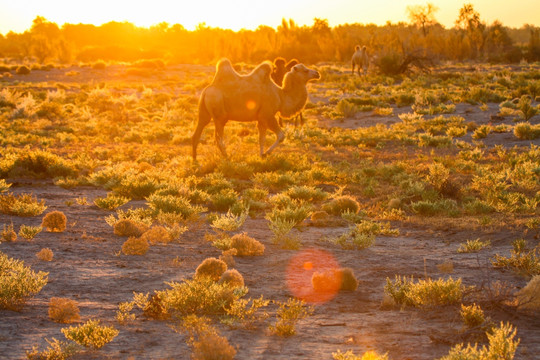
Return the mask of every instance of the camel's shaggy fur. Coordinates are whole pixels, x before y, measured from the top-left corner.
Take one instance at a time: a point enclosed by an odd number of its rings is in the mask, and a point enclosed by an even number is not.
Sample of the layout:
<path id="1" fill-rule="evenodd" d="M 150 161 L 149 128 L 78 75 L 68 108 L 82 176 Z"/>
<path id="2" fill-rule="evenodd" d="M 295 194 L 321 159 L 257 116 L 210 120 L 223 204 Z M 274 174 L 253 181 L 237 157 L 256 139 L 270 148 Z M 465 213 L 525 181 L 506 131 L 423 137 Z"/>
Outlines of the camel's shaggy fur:
<path id="1" fill-rule="evenodd" d="M 284 135 L 276 119 L 277 113 L 286 118 L 290 118 L 302 110 L 307 100 L 307 94 L 306 83 L 311 80 L 319 79 L 320 75 L 317 71 L 309 69 L 302 64 L 297 64 L 284 76 L 283 87 L 277 86 L 271 79 L 272 66 L 271 62 L 264 62 L 258 66 L 249 75 L 239 75 L 233 68 L 228 59 L 223 59 L 218 62 L 215 76 L 211 84 L 203 90 L 199 103 L 199 117 L 197 126 L 192 137 L 193 159 L 196 160 L 197 148 L 203 128 L 214 119 L 216 143 L 223 155 L 227 157 L 223 136 L 224 126 L 228 120 L 245 121 L 258 121 L 260 153 L 262 157 L 267 155 L 284 139 Z M 264 153 L 264 146 L 267 128 L 277 135 L 276 141 Z"/>
<path id="2" fill-rule="evenodd" d="M 357 45 L 355 48 L 355 53 L 353 54 L 351 64 L 352 62 L 352 74 L 354 74 L 355 66 L 357 66 L 357 69 L 358 75 L 361 75 L 361 68 L 363 74 L 367 74 L 367 72 L 369 64 L 369 57 L 368 55 L 366 46 L 361 47 Z"/>

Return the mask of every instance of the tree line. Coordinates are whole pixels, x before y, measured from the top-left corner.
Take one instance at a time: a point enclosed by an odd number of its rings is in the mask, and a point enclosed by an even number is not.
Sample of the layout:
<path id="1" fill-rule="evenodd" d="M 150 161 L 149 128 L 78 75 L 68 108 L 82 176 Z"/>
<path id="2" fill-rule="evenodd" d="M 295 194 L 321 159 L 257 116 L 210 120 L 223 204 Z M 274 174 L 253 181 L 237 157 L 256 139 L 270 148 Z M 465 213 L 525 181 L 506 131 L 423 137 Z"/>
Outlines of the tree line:
<path id="1" fill-rule="evenodd" d="M 445 28 L 436 19 L 436 7 L 429 3 L 406 8 L 410 22 L 388 23 L 382 26 L 371 24 L 346 24 L 330 27 L 326 19 L 315 18 L 312 26 L 299 26 L 291 19 L 283 19 L 281 24 L 276 28 L 261 25 L 255 30 L 232 31 L 228 29 L 214 28 L 201 23 L 193 31 L 189 31 L 179 24 L 170 25 L 164 22 L 148 28 L 138 27 L 128 22 L 111 22 L 98 26 L 87 24 L 65 24 L 60 27 L 41 16 L 35 18 L 30 29 L 22 33 L 11 32 L 0 36 L 0 57 L 17 59 L 23 61 L 32 59 L 40 63 L 52 62 L 69 63 L 74 61 L 89 62 L 100 60 L 107 61 L 134 61 L 142 59 L 163 59 L 170 63 L 212 63 L 222 57 L 228 57 L 234 62 L 257 62 L 279 56 L 298 59 L 305 63 L 330 62 L 349 62 L 356 45 L 366 45 L 371 54 L 380 59 L 402 58 L 414 54 L 437 61 L 486 61 L 496 63 L 513 63 L 523 61 L 540 61 L 540 28 L 533 25 L 525 25 L 520 28 L 508 28 L 498 21 L 488 25 L 470 3 L 462 6 L 453 28 Z"/>

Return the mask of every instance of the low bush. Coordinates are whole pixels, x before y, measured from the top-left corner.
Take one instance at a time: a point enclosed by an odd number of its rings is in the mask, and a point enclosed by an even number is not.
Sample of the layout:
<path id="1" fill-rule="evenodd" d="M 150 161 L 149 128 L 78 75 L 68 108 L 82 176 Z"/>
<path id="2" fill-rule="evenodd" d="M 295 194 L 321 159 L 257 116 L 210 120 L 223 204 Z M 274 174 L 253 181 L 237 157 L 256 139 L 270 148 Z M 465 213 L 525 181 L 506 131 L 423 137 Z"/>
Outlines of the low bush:
<path id="1" fill-rule="evenodd" d="M 154 245 L 160 243 L 167 244 L 173 240 L 169 232 L 165 227 L 161 226 L 154 226 L 147 230 L 141 235 L 141 239 L 148 241 L 150 244 Z"/>
<path id="2" fill-rule="evenodd" d="M 111 193 L 110 193 L 105 197 L 98 197 L 94 200 L 94 204 L 100 208 L 103 209 L 111 211 L 125 204 L 129 201 L 129 199 L 125 197 L 115 195 Z"/>
<path id="3" fill-rule="evenodd" d="M 510 253 L 510 257 L 506 257 L 496 254 L 494 259 L 492 261 L 493 266 L 497 268 L 510 268 L 523 275 L 528 276 L 540 275 L 540 259 L 537 254 L 537 248 L 528 251 L 526 250 L 527 244 L 524 239 L 516 239 L 513 243 L 513 248 Z"/>
<path id="4" fill-rule="evenodd" d="M 71 299 L 65 298 L 52 297 L 49 302 L 49 307 L 48 312 L 49 318 L 55 322 L 60 323 L 69 323 L 78 322 L 80 319 L 79 311 L 80 312 L 78 305 L 76 301 Z"/>
<path id="5" fill-rule="evenodd" d="M 146 225 L 138 223 L 132 220 L 128 219 L 122 219 L 114 224 L 114 234 L 118 236 L 129 237 L 138 237 L 142 235 L 146 231 L 147 227 Z"/>
<path id="6" fill-rule="evenodd" d="M 368 351 L 361 356 L 355 355 L 352 350 L 346 351 L 348 352 L 342 353 L 339 349 L 336 353 L 332 353 L 333 359 L 334 360 L 387 360 L 389 359 L 387 354 L 381 355 L 374 351 Z"/>
<path id="7" fill-rule="evenodd" d="M 231 248 L 236 249 L 237 251 L 236 255 L 241 257 L 246 256 L 259 256 L 264 254 L 265 246 L 257 240 L 251 237 L 244 233 L 234 235 L 231 239 Z"/>
<path id="8" fill-rule="evenodd" d="M 486 359 L 497 359 L 512 360 L 519 344 L 520 340 L 513 340 L 517 332 L 516 328 L 509 324 L 505 324 L 501 323 L 500 327 L 490 330 L 487 334 L 489 345 L 479 348 L 476 343 L 473 347 L 469 344 L 465 348 L 463 344 L 454 345 L 448 354 L 439 360 L 443 360 Z"/>
<path id="9" fill-rule="evenodd" d="M 224 272 L 221 276 L 218 282 L 218 283 L 223 284 L 221 283 L 226 284 L 232 287 L 243 287 L 244 285 L 244 279 L 242 275 L 235 269 L 229 269 Z"/>
<path id="10" fill-rule="evenodd" d="M 388 278 L 384 289 L 385 293 L 391 297 L 396 304 L 413 306 L 418 307 L 448 305 L 459 303 L 463 297 L 463 293 L 465 289 L 460 279 L 454 280 L 450 278 L 446 280 L 442 279 L 433 280 L 431 279 L 414 281 L 412 277 L 409 279 L 396 275 L 394 282 Z"/>
<path id="11" fill-rule="evenodd" d="M 485 241 L 481 241 L 480 238 L 478 238 L 474 240 L 467 240 L 466 243 L 461 243 L 457 251 L 459 253 L 472 253 L 477 252 L 491 245 L 489 240 Z"/>
<path id="12" fill-rule="evenodd" d="M 6 226 L 4 223 L 3 229 L 1 235 L 3 241 L 9 242 L 16 241 L 17 237 L 17 235 L 14 229 L 12 222 L 11 224 Z"/>
<path id="13" fill-rule="evenodd" d="M 40 271 L 36 273 L 27 266 L 25 266 L 23 261 L 10 258 L 5 254 L 0 251 L 0 269 L 2 276 L 0 276 L 0 309 L 19 310 L 22 308 L 28 298 L 40 292 L 43 287 L 48 283 L 48 273 Z"/>
<path id="14" fill-rule="evenodd" d="M 19 229 L 19 236 L 27 240 L 32 240 L 36 235 L 42 231 L 42 230 L 41 226 L 28 226 L 23 224 Z"/>
<path id="15" fill-rule="evenodd" d="M 149 248 L 149 244 L 147 240 L 139 237 L 130 237 L 122 244 L 122 252 L 126 255 L 145 255 Z"/>
<path id="16" fill-rule="evenodd" d="M 277 335 L 285 337 L 291 336 L 296 333 L 296 326 L 297 322 L 313 313 L 314 309 L 311 307 L 305 305 L 304 301 L 292 298 L 290 298 L 286 303 L 280 302 L 275 302 L 279 307 L 277 313 L 277 319 L 274 325 L 270 325 L 269 330 Z"/>
<path id="17" fill-rule="evenodd" d="M 247 293 L 247 287 L 235 288 L 225 283 L 218 283 L 208 276 L 197 277 L 197 278 L 179 283 L 175 282 L 167 283 L 172 288 L 155 293 L 161 302 L 165 311 L 172 316 L 183 316 L 191 314 L 204 315 L 216 315 L 225 314 L 227 309 L 236 301 L 242 297 Z"/>
<path id="18" fill-rule="evenodd" d="M 54 212 L 47 213 L 42 220 L 41 228 L 46 228 L 48 232 L 62 232 L 66 229 L 67 219 L 64 213 L 60 211 L 52 211 Z"/>
<path id="19" fill-rule="evenodd" d="M 540 311 L 540 275 L 536 275 L 529 281 L 525 287 L 518 291 L 516 295 L 517 299 L 518 307 L 522 309 L 526 309 L 536 311 Z"/>
<path id="20" fill-rule="evenodd" d="M 328 203 L 323 205 L 322 210 L 326 211 L 327 213 L 339 216 L 345 212 L 358 213 L 360 208 L 359 204 L 353 197 L 345 195 L 346 196 L 340 196 L 333 199 Z"/>
<path id="21" fill-rule="evenodd" d="M 37 254 L 36 252 L 36 257 L 41 260 L 44 261 L 52 261 L 54 255 L 52 250 L 49 248 L 42 248 Z"/>
<path id="22" fill-rule="evenodd" d="M 227 269 L 227 264 L 223 261 L 212 257 L 210 258 L 206 258 L 196 269 L 194 278 L 199 279 L 205 277 L 209 278 L 214 281 L 218 281 L 222 275 Z"/>
<path id="23" fill-rule="evenodd" d="M 4 195 L 0 195 L 0 212 L 11 215 L 26 217 L 41 215 L 47 208 L 44 200 L 39 200 L 31 194 L 25 194 L 15 195 L 11 193 L 8 193 Z"/>
<path id="24" fill-rule="evenodd" d="M 93 349 L 99 349 L 114 339 L 118 334 L 120 332 L 111 326 L 101 326 L 99 320 L 89 320 L 84 324 L 77 326 L 60 329 L 66 338 L 73 341 L 82 346 Z"/>

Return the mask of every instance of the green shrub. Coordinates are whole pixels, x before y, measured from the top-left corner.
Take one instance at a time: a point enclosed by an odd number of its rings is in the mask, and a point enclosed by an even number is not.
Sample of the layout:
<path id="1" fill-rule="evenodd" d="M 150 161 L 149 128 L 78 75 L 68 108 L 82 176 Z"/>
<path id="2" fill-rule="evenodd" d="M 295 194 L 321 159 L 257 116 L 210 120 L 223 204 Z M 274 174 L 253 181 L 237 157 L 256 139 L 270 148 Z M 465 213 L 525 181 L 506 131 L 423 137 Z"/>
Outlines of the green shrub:
<path id="1" fill-rule="evenodd" d="M 48 273 L 42 272 L 34 272 L 29 267 L 25 266 L 23 261 L 10 258 L 5 254 L 0 252 L 0 309 L 20 310 L 23 306 L 28 298 L 40 292 L 43 287 L 48 283 Z"/>
<path id="2" fill-rule="evenodd" d="M 248 211 L 244 212 L 239 216 L 235 215 L 229 211 L 224 215 L 220 215 L 215 219 L 211 223 L 212 228 L 217 229 L 223 231 L 235 231 L 239 229 L 244 223 L 248 215 Z"/>
<path id="3" fill-rule="evenodd" d="M 293 186 L 288 190 L 284 193 L 294 200 L 299 200 L 313 202 L 324 200 L 328 197 L 328 193 L 314 187 L 308 186 Z"/>
<path id="4" fill-rule="evenodd" d="M 520 99 L 517 108 L 518 108 L 518 112 L 521 118 L 526 121 L 533 117 L 540 112 L 539 108 L 531 105 L 531 99 L 528 95 L 523 95 Z"/>
<path id="5" fill-rule="evenodd" d="M 129 199 L 124 197 L 115 195 L 111 193 L 108 193 L 106 197 L 98 197 L 94 200 L 94 204 L 100 208 L 103 209 L 107 210 L 111 210 L 111 211 L 122 205 L 126 204 L 129 200 Z"/>
<path id="6" fill-rule="evenodd" d="M 480 238 L 478 238 L 474 240 L 469 240 L 468 239 L 466 243 L 461 243 L 457 251 L 459 253 L 472 253 L 477 252 L 486 247 L 490 246 L 490 242 L 489 240 L 485 241 L 481 241 Z"/>
<path id="7" fill-rule="evenodd" d="M 85 324 L 61 329 L 62 332 L 66 338 L 75 342 L 78 344 L 88 348 L 99 349 L 114 339 L 118 334 L 120 332 L 113 327 L 107 326 L 101 326 L 99 320 L 88 320 Z"/>
<path id="8" fill-rule="evenodd" d="M 277 313 L 277 319 L 274 325 L 270 325 L 269 329 L 275 334 L 285 337 L 291 336 L 296 333 L 296 326 L 297 322 L 313 313 L 313 308 L 305 305 L 304 301 L 291 298 L 286 303 L 278 302 L 275 303 L 279 306 Z"/>
<path id="9" fill-rule="evenodd" d="M 28 360 L 65 360 L 70 358 L 79 352 L 79 346 L 73 342 L 61 341 L 54 338 L 52 340 L 44 339 L 48 344 L 48 348 L 40 352 L 37 347 L 34 346 L 31 351 L 27 351 L 26 354 Z"/>
<path id="10" fill-rule="evenodd" d="M 340 196 L 333 199 L 328 203 L 323 205 L 322 210 L 326 211 L 327 213 L 339 216 L 343 213 L 346 212 L 358 213 L 360 208 L 359 204 L 353 197 L 345 195 L 346 196 Z"/>
<path id="11" fill-rule="evenodd" d="M 41 215 L 47 208 L 44 200 L 39 200 L 31 194 L 25 194 L 15 195 L 11 193 L 8 193 L 4 195 L 0 195 L 0 212 L 11 215 L 26 217 Z"/>
<path id="12" fill-rule="evenodd" d="M 235 327 L 239 325 L 247 329 L 253 329 L 256 323 L 268 318 L 269 314 L 266 312 L 259 312 L 260 308 L 268 306 L 269 301 L 264 299 L 262 295 L 259 298 L 255 299 L 240 299 L 233 302 L 230 307 L 226 309 L 227 316 L 222 319 L 222 322 L 230 326 Z M 249 305 L 250 300 L 251 300 L 251 305 Z"/>
<path id="13" fill-rule="evenodd" d="M 463 322 L 466 327 L 470 329 L 478 327 L 482 325 L 486 320 L 483 310 L 478 305 L 474 304 L 468 306 L 461 304 L 461 309 L 460 314 Z"/>
<path id="14" fill-rule="evenodd" d="M 17 237 L 17 235 L 14 229 L 12 222 L 11 224 L 6 226 L 4 223 L 3 228 L 1 235 L 2 240 L 8 242 L 16 241 Z"/>
<path id="15" fill-rule="evenodd" d="M 456 201 L 451 199 L 442 199 L 440 200 L 431 201 L 429 200 L 423 200 L 411 203 L 411 207 L 414 212 L 420 215 L 425 216 L 433 216 L 438 215 L 445 214 L 449 216 L 456 216 L 460 213 Z"/>
<path id="16" fill-rule="evenodd" d="M 156 215 L 161 212 L 166 213 L 172 213 L 176 214 L 181 215 L 183 219 L 187 220 L 196 216 L 199 212 L 204 211 L 203 207 L 191 205 L 187 199 L 183 197 L 178 197 L 170 195 L 160 195 L 154 194 L 147 198 L 149 207 L 153 210 Z"/>
<path id="17" fill-rule="evenodd" d="M 485 344 L 480 349 L 476 343 L 473 347 L 469 343 L 466 348 L 462 343 L 455 346 L 450 350 L 449 354 L 441 358 L 440 360 L 465 360 L 469 359 L 488 360 L 492 359 L 509 360 L 514 359 L 515 352 L 520 341 L 521 340 L 513 341 L 517 331 L 512 325 L 501 323 L 500 327 L 490 330 L 487 334 L 489 344 L 486 348 Z"/>
<path id="18" fill-rule="evenodd" d="M 32 240 L 36 235 L 42 231 L 42 227 L 40 226 L 29 226 L 22 224 L 19 230 L 19 236 L 28 240 Z"/>
<path id="19" fill-rule="evenodd" d="M 34 150 L 21 153 L 14 163 L 9 173 L 11 177 L 20 176 L 29 176 L 39 178 L 69 177 L 76 174 L 75 168 L 64 159 L 54 154 L 47 151 Z"/>
<path id="20" fill-rule="evenodd" d="M 342 353 L 339 349 L 336 353 L 332 353 L 333 359 L 334 360 L 388 360 L 388 354 L 380 355 L 374 351 L 368 351 L 361 356 L 358 356 L 353 353 L 352 350 L 346 351 L 348 352 Z"/>
<path id="21" fill-rule="evenodd" d="M 497 268 L 510 268 L 525 276 L 529 276 L 540 275 L 540 259 L 537 255 L 537 248 L 527 251 L 526 248 L 527 244 L 524 239 L 516 239 L 513 243 L 513 248 L 510 253 L 510 257 L 506 257 L 496 254 L 494 259 L 492 261 L 493 266 Z"/>
<path id="22" fill-rule="evenodd" d="M 239 202 L 239 196 L 237 192 L 232 189 L 223 189 L 217 193 L 210 195 L 210 199 L 214 208 L 218 211 L 229 211 L 233 206 Z"/>
<path id="23" fill-rule="evenodd" d="M 163 305 L 164 311 L 171 315 L 178 316 L 183 316 L 191 314 L 204 315 L 214 315 L 225 314 L 227 309 L 236 301 L 242 297 L 247 293 L 247 288 L 243 287 L 242 288 L 232 287 L 225 283 L 219 283 L 206 276 L 202 276 L 191 280 L 187 280 L 181 283 L 173 282 L 167 284 L 172 288 L 155 293 L 156 297 Z"/>
<path id="24" fill-rule="evenodd" d="M 442 279 L 434 280 L 430 279 L 424 280 L 420 279 L 416 283 L 412 277 L 409 279 L 396 275 L 395 280 L 391 281 L 388 277 L 384 290 L 397 304 L 408 305 L 418 307 L 448 305 L 460 303 L 465 289 L 462 284 L 461 279 L 454 280 L 450 278 L 446 280 Z"/>
<path id="25" fill-rule="evenodd" d="M 514 134 L 518 139 L 525 140 L 532 140 L 536 139 L 540 137 L 540 125 L 531 125 L 530 123 L 526 122 L 521 122 L 517 124 L 516 124 L 514 128 Z"/>

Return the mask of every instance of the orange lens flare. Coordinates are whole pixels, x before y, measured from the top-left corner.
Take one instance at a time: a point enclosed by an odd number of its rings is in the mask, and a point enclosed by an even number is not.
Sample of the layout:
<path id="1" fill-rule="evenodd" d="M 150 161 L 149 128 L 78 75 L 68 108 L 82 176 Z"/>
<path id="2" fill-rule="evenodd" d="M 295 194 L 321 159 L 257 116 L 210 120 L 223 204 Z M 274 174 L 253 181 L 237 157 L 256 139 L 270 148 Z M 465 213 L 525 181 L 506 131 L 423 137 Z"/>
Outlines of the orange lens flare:
<path id="1" fill-rule="evenodd" d="M 317 249 L 307 249 L 294 256 L 290 261 L 286 271 L 286 280 L 288 288 L 292 295 L 309 303 L 316 304 L 321 304 L 331 300 L 336 296 L 339 291 L 341 284 L 341 276 L 333 277 L 333 274 L 339 274 L 340 265 L 332 254 L 328 251 Z"/>
<path id="2" fill-rule="evenodd" d="M 248 100 L 250 101 L 247 101 L 246 105 L 247 109 L 252 110 L 256 108 L 256 102 L 252 100 Z"/>

